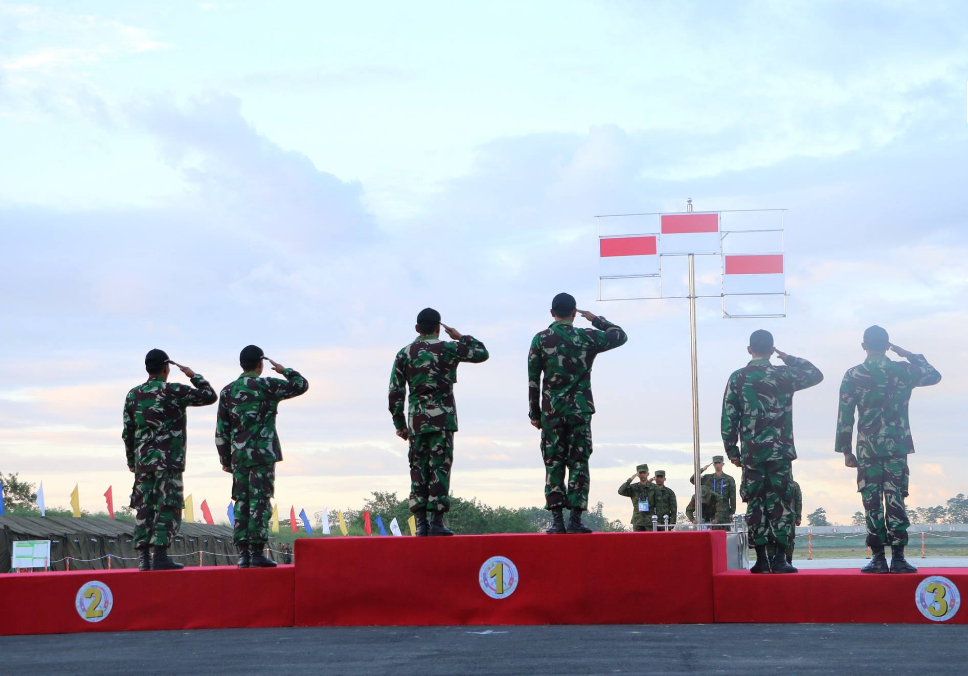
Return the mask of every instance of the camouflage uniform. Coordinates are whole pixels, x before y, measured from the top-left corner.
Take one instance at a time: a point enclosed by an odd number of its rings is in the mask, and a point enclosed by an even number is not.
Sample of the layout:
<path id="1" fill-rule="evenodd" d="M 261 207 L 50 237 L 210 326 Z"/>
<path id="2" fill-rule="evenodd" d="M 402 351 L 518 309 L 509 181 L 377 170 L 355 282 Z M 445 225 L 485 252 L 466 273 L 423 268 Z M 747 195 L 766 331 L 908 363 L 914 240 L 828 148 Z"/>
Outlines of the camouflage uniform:
<path id="1" fill-rule="evenodd" d="M 711 515 L 716 512 L 720 499 L 719 495 L 713 492 L 711 488 L 701 485 L 702 512 L 703 516 L 703 523 L 711 523 Z M 695 495 L 693 495 L 685 511 L 687 517 L 691 522 L 695 517 Z"/>
<path id="2" fill-rule="evenodd" d="M 285 379 L 260 377 L 255 372 L 245 372 L 220 391 L 216 431 L 216 444 L 222 469 L 231 472 L 233 477 L 232 494 L 235 521 L 233 539 L 236 545 L 266 545 L 271 511 L 270 501 L 274 494 L 275 464 L 283 459 L 276 427 L 277 408 L 280 401 L 301 395 L 307 391 L 308 383 L 302 375 L 289 367 L 283 373 Z"/>
<path id="3" fill-rule="evenodd" d="M 533 337 L 528 356 L 529 390 L 529 416 L 532 422 L 541 422 L 541 448 L 546 470 L 546 509 L 565 508 L 587 511 L 590 476 L 588 464 L 592 451 L 591 418 L 595 411 L 591 387 L 591 371 L 596 355 L 627 343 L 627 335 L 621 328 L 602 317 L 596 317 L 592 323 L 595 329 L 578 329 L 569 321 L 556 321 Z M 568 471 L 567 490 L 565 482 L 566 467 Z"/>
<path id="4" fill-rule="evenodd" d="M 747 504 L 746 518 L 751 547 L 774 542 L 785 549 L 791 545 L 795 531 L 793 524 L 793 491 L 792 461 L 797 457 L 794 443 L 792 409 L 794 392 L 819 384 L 823 378 L 822 372 L 807 360 L 787 355 L 784 361 L 787 366 L 773 366 L 768 359 L 753 359 L 745 368 L 735 371 L 729 379 L 724 396 L 722 415 L 722 436 L 728 458 L 741 460 L 743 472 L 740 495 Z M 737 445 L 742 440 L 742 453 Z"/>
<path id="5" fill-rule="evenodd" d="M 668 516 L 669 529 L 671 531 L 677 520 L 677 502 L 675 493 L 666 485 L 662 486 L 654 485 L 654 512 L 658 521 L 658 528 L 662 531 L 665 527 L 665 522 L 664 517 Z"/>
<path id="6" fill-rule="evenodd" d="M 411 511 L 448 512 L 450 507 L 449 491 L 454 439 L 458 426 L 453 387 L 457 380 L 457 368 L 460 362 L 481 363 L 490 357 L 484 344 L 471 336 L 465 334 L 457 341 L 442 341 L 434 335 L 421 335 L 397 353 L 391 374 L 389 389 L 389 408 L 396 430 L 408 429 L 409 450 L 408 454 L 411 482 L 409 505 Z M 404 417 L 404 403 L 407 387 L 410 393 L 408 417 Z"/>
<path id="7" fill-rule="evenodd" d="M 736 509 L 736 484 L 734 478 L 724 473 L 722 477 L 707 474 L 701 477 L 701 486 L 707 487 L 719 496 L 716 512 L 712 516 L 711 524 L 730 524 Z M 695 484 L 695 475 L 690 478 L 690 484 Z"/>
<path id="8" fill-rule="evenodd" d="M 216 395 L 210 384 L 198 373 L 191 378 L 192 387 L 177 383 L 168 383 L 159 378 L 151 377 L 143 384 L 131 389 L 126 396 L 123 418 L 123 434 L 128 468 L 135 476 L 130 505 L 136 512 L 136 526 L 134 536 L 134 549 L 144 550 L 151 546 L 168 547 L 172 538 L 179 530 L 184 503 L 182 478 L 186 461 L 186 407 L 191 406 L 206 406 L 215 402 Z"/>
<path id="9" fill-rule="evenodd" d="M 861 494 L 866 516 L 867 546 L 892 545 L 907 545 L 909 523 L 904 502 L 908 492 L 909 473 L 907 455 L 915 452 L 909 422 L 908 405 L 913 388 L 938 384 L 942 375 L 920 355 L 911 355 L 908 363 L 890 360 L 886 355 L 868 356 L 864 363 L 847 371 L 841 384 L 836 449 L 840 453 L 851 453 L 855 408 L 858 412 L 856 452 L 858 463 L 858 490 Z"/>
<path id="10" fill-rule="evenodd" d="M 656 486 L 650 482 L 643 483 L 639 482 L 633 484 L 631 479 L 627 479 L 619 488 L 617 493 L 621 496 L 631 498 L 633 509 L 631 524 L 634 531 L 651 531 L 653 526 L 652 517 L 655 513 L 655 496 Z M 645 507 L 644 512 L 641 507 Z"/>
<path id="11" fill-rule="evenodd" d="M 796 534 L 795 527 L 801 523 L 802 519 L 802 493 L 800 485 L 794 480 L 792 483 L 794 492 L 793 499 L 794 525 L 791 529 L 791 538 L 790 543 L 786 551 L 786 555 L 788 562 L 792 562 L 793 554 L 795 547 L 795 540 Z M 768 554 L 771 558 L 775 555 L 776 551 L 775 545 L 768 545 Z"/>

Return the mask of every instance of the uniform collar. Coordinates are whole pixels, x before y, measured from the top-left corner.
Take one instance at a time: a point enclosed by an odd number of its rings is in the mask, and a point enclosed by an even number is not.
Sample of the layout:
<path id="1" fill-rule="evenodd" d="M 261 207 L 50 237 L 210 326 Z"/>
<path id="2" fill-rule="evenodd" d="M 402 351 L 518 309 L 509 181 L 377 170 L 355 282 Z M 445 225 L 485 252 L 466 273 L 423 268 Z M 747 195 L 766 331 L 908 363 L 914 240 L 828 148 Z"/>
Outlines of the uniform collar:
<path id="1" fill-rule="evenodd" d="M 864 363 L 866 364 L 873 363 L 882 363 L 891 361 L 886 355 L 873 355 L 867 356 Z"/>
<path id="2" fill-rule="evenodd" d="M 557 326 L 572 326 L 574 321 L 568 320 L 557 320 L 550 324 L 549 328 Z"/>
<path id="3" fill-rule="evenodd" d="M 751 360 L 747 366 L 769 366 L 771 361 L 767 358 L 757 358 Z"/>
<path id="4" fill-rule="evenodd" d="M 433 343 L 440 342 L 440 339 L 436 336 L 432 334 L 428 334 L 426 335 L 420 335 L 412 342 L 424 342 Z"/>
<path id="5" fill-rule="evenodd" d="M 244 377 L 253 378 L 259 378 L 260 376 L 256 373 L 252 371 L 246 371 L 241 374 L 239 378 L 246 378 Z"/>
<path id="6" fill-rule="evenodd" d="M 164 383 L 166 382 L 163 378 L 153 376 L 149 376 L 148 380 L 147 378 L 146 385 L 147 383 L 156 382 Z"/>

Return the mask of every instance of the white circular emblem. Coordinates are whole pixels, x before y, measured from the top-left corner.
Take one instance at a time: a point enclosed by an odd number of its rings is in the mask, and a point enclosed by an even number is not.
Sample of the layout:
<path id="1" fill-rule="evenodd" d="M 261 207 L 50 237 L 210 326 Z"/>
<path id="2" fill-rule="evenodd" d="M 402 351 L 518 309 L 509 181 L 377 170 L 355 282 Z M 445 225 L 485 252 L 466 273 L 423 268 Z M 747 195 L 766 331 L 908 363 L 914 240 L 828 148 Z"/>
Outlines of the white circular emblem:
<path id="1" fill-rule="evenodd" d="M 482 590 L 490 597 L 496 599 L 503 599 L 508 597 L 516 590 L 519 578 L 517 568 L 507 557 L 496 556 L 488 559 L 482 566 L 479 573 L 479 582 Z"/>
<path id="2" fill-rule="evenodd" d="M 110 589 L 105 583 L 98 581 L 89 581 L 80 587 L 75 600 L 75 607 L 80 617 L 88 622 L 99 622 L 107 618 L 113 608 L 113 595 Z"/>
<path id="3" fill-rule="evenodd" d="M 930 576 L 921 581 L 917 588 L 915 598 L 916 605 L 924 617 L 932 621 L 939 622 L 950 620 L 957 612 L 960 606 L 960 593 L 956 585 L 949 579 L 942 576 Z"/>

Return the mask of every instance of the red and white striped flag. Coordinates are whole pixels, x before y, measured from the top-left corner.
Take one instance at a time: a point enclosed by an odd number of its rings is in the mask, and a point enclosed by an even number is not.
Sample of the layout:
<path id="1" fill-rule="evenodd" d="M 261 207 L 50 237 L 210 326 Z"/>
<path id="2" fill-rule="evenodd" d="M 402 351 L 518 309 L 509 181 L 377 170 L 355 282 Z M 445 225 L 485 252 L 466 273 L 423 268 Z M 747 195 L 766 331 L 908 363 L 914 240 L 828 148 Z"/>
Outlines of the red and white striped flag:
<path id="1" fill-rule="evenodd" d="M 658 237 L 654 235 L 639 235 L 635 236 L 600 237 L 600 271 L 601 277 L 658 275 L 659 271 Z"/>
<path id="2" fill-rule="evenodd" d="M 712 254 L 721 252 L 720 217 L 719 212 L 690 212 L 688 213 L 664 214 L 660 215 L 661 254 Z"/>
<path id="3" fill-rule="evenodd" d="M 785 293 L 784 264 L 784 256 L 780 254 L 755 254 L 751 255 L 724 255 L 724 266 L 723 289 L 725 294 L 754 294 Z"/>

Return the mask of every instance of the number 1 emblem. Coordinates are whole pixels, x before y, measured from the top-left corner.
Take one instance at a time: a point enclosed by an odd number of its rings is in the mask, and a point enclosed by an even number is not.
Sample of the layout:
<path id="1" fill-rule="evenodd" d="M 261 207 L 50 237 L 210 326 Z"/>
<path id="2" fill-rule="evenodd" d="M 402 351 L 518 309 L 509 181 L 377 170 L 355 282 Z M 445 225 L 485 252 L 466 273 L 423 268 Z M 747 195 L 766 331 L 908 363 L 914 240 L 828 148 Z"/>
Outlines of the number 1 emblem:
<path id="1" fill-rule="evenodd" d="M 488 559 L 482 566 L 479 573 L 479 582 L 482 589 L 489 597 L 496 599 L 503 599 L 509 597 L 516 589 L 519 580 L 517 568 L 507 557 L 496 556 Z"/>

